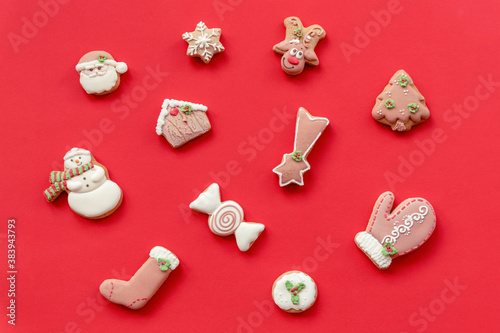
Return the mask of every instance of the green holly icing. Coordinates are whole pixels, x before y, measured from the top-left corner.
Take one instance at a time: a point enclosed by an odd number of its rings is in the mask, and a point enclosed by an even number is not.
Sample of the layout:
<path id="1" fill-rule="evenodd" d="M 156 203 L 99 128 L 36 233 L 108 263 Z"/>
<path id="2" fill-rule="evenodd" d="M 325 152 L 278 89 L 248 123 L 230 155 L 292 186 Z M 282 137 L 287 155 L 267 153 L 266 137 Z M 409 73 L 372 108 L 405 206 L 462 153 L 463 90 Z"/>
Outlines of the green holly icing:
<path id="1" fill-rule="evenodd" d="M 394 254 L 398 253 L 398 252 L 392 244 L 391 242 L 386 242 L 383 246 L 382 250 L 382 254 L 386 256 L 394 255 Z"/>
<path id="2" fill-rule="evenodd" d="M 190 114 L 192 113 L 192 109 L 191 105 L 187 104 L 186 104 L 181 107 L 181 111 L 185 113 L 186 114 Z"/>
<path id="3" fill-rule="evenodd" d="M 302 30 L 303 29 L 299 28 L 295 30 L 294 33 L 297 37 L 302 37 L 303 33 L 302 35 Z"/>
<path id="4" fill-rule="evenodd" d="M 297 304 L 299 303 L 299 293 L 305 286 L 306 285 L 302 282 L 299 282 L 299 283 L 295 285 L 291 282 L 288 279 L 285 283 L 287 290 L 291 292 L 291 299 L 292 303 L 296 305 Z"/>
<path id="5" fill-rule="evenodd" d="M 412 113 L 416 113 L 418 111 L 419 107 L 416 103 L 410 103 L 412 104 L 408 104 L 409 111 Z"/>
<path id="6" fill-rule="evenodd" d="M 102 63 L 107 59 L 107 56 L 105 55 L 98 55 L 97 58 L 98 61 Z"/>
<path id="7" fill-rule="evenodd" d="M 297 162 L 303 161 L 302 160 L 302 152 L 300 151 L 294 151 L 292 154 L 292 159 L 296 161 Z"/>
<path id="8" fill-rule="evenodd" d="M 158 258 L 157 260 L 158 264 L 159 265 L 161 270 L 164 271 L 168 270 L 171 264 L 169 260 L 167 259 L 162 258 Z"/>
<path id="9" fill-rule="evenodd" d="M 394 108 L 395 104 L 393 100 L 391 99 L 387 99 L 385 103 L 386 108 L 390 109 Z"/>
<path id="10" fill-rule="evenodd" d="M 408 83 L 408 79 L 405 75 L 401 75 L 398 79 L 399 83 L 401 87 L 406 87 Z"/>

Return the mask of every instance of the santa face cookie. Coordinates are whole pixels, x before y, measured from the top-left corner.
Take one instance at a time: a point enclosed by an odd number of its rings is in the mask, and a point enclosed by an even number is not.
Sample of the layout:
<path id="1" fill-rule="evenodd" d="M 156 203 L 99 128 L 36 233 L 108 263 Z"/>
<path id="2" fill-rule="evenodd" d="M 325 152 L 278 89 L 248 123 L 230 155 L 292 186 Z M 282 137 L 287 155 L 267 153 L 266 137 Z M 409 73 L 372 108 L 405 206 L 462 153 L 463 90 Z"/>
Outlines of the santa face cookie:
<path id="1" fill-rule="evenodd" d="M 301 20 L 297 17 L 289 17 L 284 20 L 284 24 L 286 29 L 286 35 L 285 40 L 275 45 L 272 49 L 277 53 L 283 55 L 281 59 L 281 67 L 286 74 L 293 75 L 297 75 L 302 72 L 306 64 L 313 66 L 319 65 L 319 60 L 314 50 L 319 41 L 326 36 L 325 30 L 320 26 L 316 24 L 306 27 L 303 26 Z"/>
<path id="2" fill-rule="evenodd" d="M 308 275 L 299 271 L 290 271 L 283 274 L 275 280 L 272 289 L 272 297 L 277 306 L 281 308 L 281 309 L 290 313 L 300 313 L 310 308 L 316 301 L 318 293 L 317 287 L 313 279 Z"/>
<path id="3" fill-rule="evenodd" d="M 104 51 L 91 51 L 83 56 L 79 61 L 75 68 L 80 75 L 80 82 L 85 91 L 89 94 L 100 95 L 104 95 L 112 92 L 117 89 L 120 83 L 120 76 L 127 71 L 128 67 L 124 62 L 116 62 L 110 54 Z"/>
<path id="4" fill-rule="evenodd" d="M 99 289 L 102 295 L 111 302 L 122 305 L 130 309 L 137 310 L 145 306 L 146 304 L 166 280 L 172 271 L 176 269 L 179 264 L 179 260 L 176 255 L 164 247 L 156 246 L 150 252 L 149 257 L 129 281 L 110 279 L 103 281 Z"/>
<path id="5" fill-rule="evenodd" d="M 403 70 L 399 70 L 393 76 L 384 90 L 377 98 L 376 103 L 372 111 L 372 115 L 374 119 L 381 123 L 391 126 L 392 130 L 401 132 L 410 130 L 413 125 L 420 124 L 430 117 L 430 112 L 426 105 L 425 99 L 414 84 L 412 78 Z"/>
<path id="6" fill-rule="evenodd" d="M 378 199 L 375 205 L 366 230 L 355 235 L 355 243 L 370 259 L 379 269 L 384 269 L 388 268 L 394 258 L 407 254 L 415 250 L 425 243 L 434 231 L 436 224 L 436 216 L 433 208 L 429 202 L 422 198 L 410 198 L 405 200 L 393 211 L 391 211 L 394 201 L 394 195 L 390 192 L 385 192 Z"/>
<path id="7" fill-rule="evenodd" d="M 106 217 L 115 211 L 121 203 L 123 197 L 121 188 L 115 183 L 109 179 L 109 175 L 107 170 L 102 164 L 97 163 L 89 151 L 81 148 L 72 148 L 64 157 L 64 171 L 52 171 L 49 178 L 51 186 L 44 191 L 44 195 L 49 202 L 53 202 L 64 190 L 68 193 L 68 203 L 71 209 L 77 214 L 90 219 L 97 219 Z"/>
<path id="8" fill-rule="evenodd" d="M 207 132 L 212 128 L 206 114 L 207 110 L 206 106 L 198 104 L 170 99 L 165 99 L 163 103 L 161 111 L 157 121 L 156 133 L 163 136 L 170 144 L 173 148 L 177 148 L 190 141 Z"/>
<path id="9" fill-rule="evenodd" d="M 263 224 L 251 222 L 244 222 L 244 216 L 242 208 L 239 204 L 233 201 L 229 201 L 221 202 L 219 184 L 213 183 L 188 206 L 197 212 L 204 213 L 209 215 L 208 223 L 211 231 L 218 236 L 228 236 L 234 234 L 236 239 L 237 245 L 241 252 L 247 251 L 261 234 L 265 228 Z"/>

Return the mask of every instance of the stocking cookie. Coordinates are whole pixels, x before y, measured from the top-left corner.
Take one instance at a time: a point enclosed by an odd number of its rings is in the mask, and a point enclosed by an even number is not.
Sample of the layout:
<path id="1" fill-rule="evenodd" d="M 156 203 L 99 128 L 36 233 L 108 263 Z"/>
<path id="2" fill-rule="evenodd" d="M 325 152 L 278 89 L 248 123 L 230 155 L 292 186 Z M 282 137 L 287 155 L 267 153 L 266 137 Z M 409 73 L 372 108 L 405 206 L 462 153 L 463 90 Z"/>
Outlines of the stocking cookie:
<path id="1" fill-rule="evenodd" d="M 393 76 L 384 90 L 377 98 L 376 103 L 372 111 L 372 116 L 379 122 L 391 126 L 393 131 L 407 131 L 411 129 L 413 125 L 420 124 L 430 117 L 430 112 L 426 105 L 425 99 L 414 84 L 410 76 L 403 70 L 399 70 Z"/>
<path id="2" fill-rule="evenodd" d="M 133 310 L 137 310 L 143 307 L 152 297 L 165 281 L 170 274 L 179 264 L 179 259 L 170 251 L 160 246 L 156 246 L 150 252 L 149 257 L 129 281 L 110 279 L 106 280 L 101 284 L 99 289 L 102 295 L 111 302 L 122 305 Z"/>
<path id="3" fill-rule="evenodd" d="M 200 21 L 197 25 L 195 31 L 191 32 L 186 32 L 181 36 L 189 45 L 187 51 L 187 55 L 193 57 L 199 57 L 205 63 L 209 63 L 214 55 L 224 51 L 224 47 L 219 40 L 221 36 L 221 29 L 217 28 L 207 28 L 204 22 Z"/>
<path id="4" fill-rule="evenodd" d="M 366 230 L 357 234 L 355 238 L 355 243 L 370 259 L 379 269 L 386 269 L 391 263 L 393 259 L 411 252 L 417 249 L 430 237 L 436 226 L 436 216 L 433 208 L 429 202 L 422 198 L 409 198 L 402 202 L 395 210 L 391 212 L 394 200 L 394 195 L 390 192 L 385 192 L 378 199 L 375 205 Z"/>
<path id="5" fill-rule="evenodd" d="M 294 151 L 291 153 L 283 155 L 282 163 L 273 169 L 273 172 L 279 176 L 279 183 L 282 187 L 292 183 L 300 185 L 304 185 L 303 180 L 303 174 L 310 169 L 310 166 L 306 159 L 318 138 L 320 137 L 326 127 L 329 123 L 329 119 L 322 117 L 315 117 L 308 113 L 307 110 L 301 107 L 298 112 L 297 116 L 295 136 L 294 147 Z"/>
<path id="6" fill-rule="evenodd" d="M 89 94 L 100 95 L 108 94 L 117 89 L 120 83 L 120 76 L 128 70 L 126 63 L 122 62 L 116 62 L 112 56 L 108 52 L 102 51 L 91 51 L 83 56 L 79 61 L 75 68 L 80 75 L 80 82 L 85 91 Z"/>
<path id="7" fill-rule="evenodd" d="M 292 313 L 300 313 L 310 308 L 315 302 L 317 298 L 318 292 L 316 284 L 310 276 L 300 271 L 288 271 L 276 279 L 272 288 L 272 296 L 275 304 L 283 310 Z"/>
<path id="8" fill-rule="evenodd" d="M 301 21 L 298 17 L 287 17 L 284 21 L 286 32 L 285 40 L 275 45 L 272 49 L 277 53 L 283 55 L 281 59 L 281 67 L 286 74 L 293 75 L 298 75 L 303 71 L 305 64 L 316 66 L 319 64 L 319 60 L 314 50 L 319 41 L 326 36 L 325 30 L 317 24 L 304 28 Z"/>
<path id="9" fill-rule="evenodd" d="M 221 203 L 219 184 L 213 183 L 202 193 L 198 196 L 199 197 L 188 206 L 198 212 L 208 214 L 209 218 L 208 222 L 210 230 L 215 234 L 219 236 L 228 236 L 234 234 L 235 236 L 238 248 L 242 251 L 247 251 L 253 244 L 263 231 L 265 227 L 262 223 L 244 222 L 243 210 L 240 205 L 233 201 L 226 201 Z"/>
<path id="10" fill-rule="evenodd" d="M 88 150 L 77 148 L 72 148 L 64 157 L 64 171 L 51 171 L 49 179 L 51 186 L 44 191 L 44 195 L 49 202 L 52 202 L 64 191 L 68 193 L 68 203 L 71 209 L 76 213 L 86 218 L 93 219 L 103 218 L 111 214 L 120 206 L 123 196 L 121 188 L 115 183 L 109 179 L 109 175 L 107 169 L 101 164 L 97 162 Z"/>
<path id="11" fill-rule="evenodd" d="M 156 133 L 163 136 L 170 144 L 173 148 L 177 148 L 190 141 L 207 132 L 212 128 L 206 114 L 207 110 L 206 106 L 198 104 L 170 99 L 165 99 L 163 103 L 161 111 L 157 121 Z"/>

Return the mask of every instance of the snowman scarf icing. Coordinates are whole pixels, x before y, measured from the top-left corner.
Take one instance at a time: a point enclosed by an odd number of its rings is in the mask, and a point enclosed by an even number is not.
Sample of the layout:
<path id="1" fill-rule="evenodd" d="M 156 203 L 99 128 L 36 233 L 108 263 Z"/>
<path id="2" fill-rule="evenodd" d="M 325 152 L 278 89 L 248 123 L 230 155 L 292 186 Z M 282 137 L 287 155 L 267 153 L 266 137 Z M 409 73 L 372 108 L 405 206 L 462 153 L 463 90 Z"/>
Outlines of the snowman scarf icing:
<path id="1" fill-rule="evenodd" d="M 64 171 L 51 171 L 49 179 L 52 185 L 43 192 L 49 202 L 53 202 L 62 191 L 67 190 L 67 183 L 66 181 L 76 176 L 80 175 L 94 167 L 93 163 L 88 163 L 81 166 Z"/>
<path id="2" fill-rule="evenodd" d="M 190 208 L 196 211 L 204 213 L 209 215 L 209 227 L 212 232 L 219 236 L 228 236 L 234 233 L 238 247 L 241 251 L 246 251 L 252 246 L 254 241 L 260 236 L 265 227 L 263 224 L 243 221 L 243 211 L 240 205 L 233 201 L 226 201 L 221 203 L 219 185 L 215 183 L 209 186 L 205 192 L 201 193 L 197 199 L 190 204 Z"/>

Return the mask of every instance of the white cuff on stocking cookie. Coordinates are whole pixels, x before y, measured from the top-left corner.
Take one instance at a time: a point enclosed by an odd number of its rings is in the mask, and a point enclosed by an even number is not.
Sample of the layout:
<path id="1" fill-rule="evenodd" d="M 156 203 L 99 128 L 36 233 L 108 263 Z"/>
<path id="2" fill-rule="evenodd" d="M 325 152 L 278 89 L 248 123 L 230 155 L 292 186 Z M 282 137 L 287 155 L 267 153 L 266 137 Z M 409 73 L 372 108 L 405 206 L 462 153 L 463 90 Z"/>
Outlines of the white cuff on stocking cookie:
<path id="1" fill-rule="evenodd" d="M 358 233 L 355 238 L 355 243 L 370 259 L 378 268 L 385 269 L 389 266 L 394 258 L 404 255 L 418 248 L 430 237 L 436 226 L 436 216 L 432 205 L 426 200 L 422 198 L 410 198 L 403 201 L 392 213 L 391 211 L 394 201 L 394 195 L 390 192 L 385 192 L 378 199 L 375 205 L 367 227 L 366 231 Z"/>
<path id="2" fill-rule="evenodd" d="M 252 246 L 254 242 L 261 234 L 265 227 L 263 224 L 243 221 L 244 216 L 243 211 L 240 205 L 233 201 L 226 201 L 221 203 L 219 184 L 213 183 L 188 206 L 194 210 L 209 215 L 209 228 L 215 235 L 224 236 L 235 235 L 238 248 L 242 251 L 246 251 Z"/>

